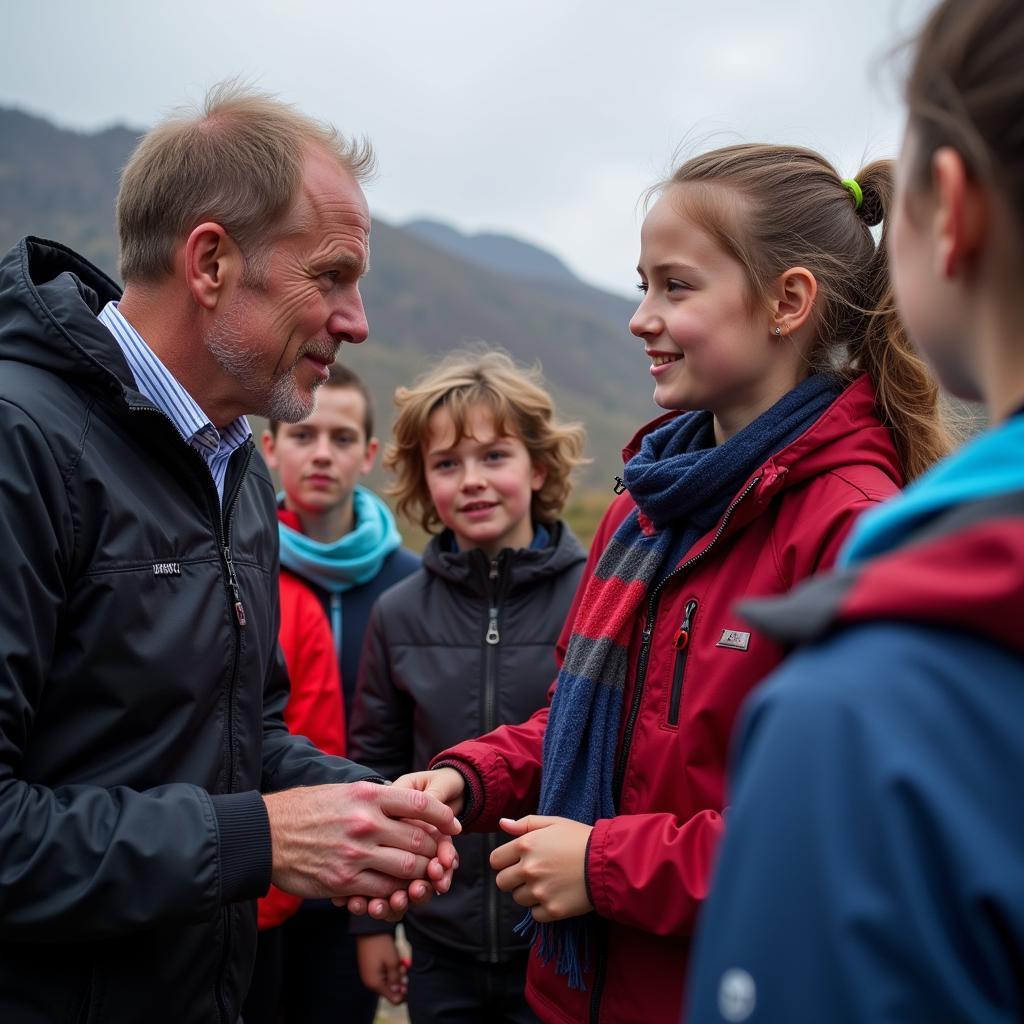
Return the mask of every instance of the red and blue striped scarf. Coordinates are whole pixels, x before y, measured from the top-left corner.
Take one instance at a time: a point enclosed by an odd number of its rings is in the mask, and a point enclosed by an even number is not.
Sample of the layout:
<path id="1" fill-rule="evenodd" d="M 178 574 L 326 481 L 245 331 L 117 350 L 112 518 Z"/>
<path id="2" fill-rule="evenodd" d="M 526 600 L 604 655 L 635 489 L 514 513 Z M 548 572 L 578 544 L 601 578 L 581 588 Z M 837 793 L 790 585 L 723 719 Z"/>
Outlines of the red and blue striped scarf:
<path id="1" fill-rule="evenodd" d="M 710 412 L 681 414 L 644 438 L 640 451 L 625 466 L 624 481 L 638 507 L 625 518 L 605 549 L 587 583 L 557 682 L 544 740 L 540 814 L 566 817 L 588 824 L 616 815 L 613 775 L 631 637 L 649 591 L 683 560 L 691 546 L 714 526 L 733 497 L 755 469 L 809 428 L 842 390 L 835 377 L 821 374 L 808 378 L 740 432 L 716 448 Z M 536 941 L 542 961 L 556 958 L 556 970 L 567 977 L 570 987 L 584 989 L 588 915 L 539 926 L 528 913 L 516 928 Z"/>

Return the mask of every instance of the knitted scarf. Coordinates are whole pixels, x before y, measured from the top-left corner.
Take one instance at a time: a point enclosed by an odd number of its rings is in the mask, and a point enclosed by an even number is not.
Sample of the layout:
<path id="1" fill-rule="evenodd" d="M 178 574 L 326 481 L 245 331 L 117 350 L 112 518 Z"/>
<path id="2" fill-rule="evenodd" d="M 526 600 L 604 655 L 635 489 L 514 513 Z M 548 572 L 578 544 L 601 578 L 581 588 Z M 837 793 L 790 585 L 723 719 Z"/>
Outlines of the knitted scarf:
<path id="1" fill-rule="evenodd" d="M 715 448 L 711 413 L 691 412 L 673 419 L 645 437 L 640 450 L 625 466 L 624 481 L 637 505 L 612 536 L 586 586 L 554 694 L 544 740 L 539 814 L 565 817 L 588 824 L 616 815 L 613 775 L 631 637 L 650 590 L 682 561 L 689 548 L 717 522 L 733 496 L 761 464 L 807 430 L 842 390 L 833 377 L 819 374 L 809 377 L 736 435 Z M 567 977 L 571 988 L 585 989 L 583 974 L 589 958 L 588 915 L 539 926 L 528 913 L 516 930 L 536 941 L 542 962 L 556 958 L 556 970 Z"/>
<path id="2" fill-rule="evenodd" d="M 391 511 L 379 497 L 358 485 L 353 494 L 355 524 L 353 529 L 333 542 L 323 543 L 313 540 L 285 523 L 279 523 L 281 565 L 331 594 L 338 594 L 370 581 L 378 574 L 386 557 L 400 546 L 401 540 Z"/>

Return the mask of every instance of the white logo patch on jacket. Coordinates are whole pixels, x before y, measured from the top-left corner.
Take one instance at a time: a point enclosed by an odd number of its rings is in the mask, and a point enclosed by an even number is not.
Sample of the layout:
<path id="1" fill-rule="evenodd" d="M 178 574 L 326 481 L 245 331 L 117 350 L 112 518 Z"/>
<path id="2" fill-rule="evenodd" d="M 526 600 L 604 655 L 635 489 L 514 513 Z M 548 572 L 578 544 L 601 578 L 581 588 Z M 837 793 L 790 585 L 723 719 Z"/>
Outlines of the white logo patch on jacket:
<path id="1" fill-rule="evenodd" d="M 722 647 L 745 651 L 749 648 L 750 633 L 736 630 L 724 629 L 720 640 L 716 643 L 716 647 Z"/>

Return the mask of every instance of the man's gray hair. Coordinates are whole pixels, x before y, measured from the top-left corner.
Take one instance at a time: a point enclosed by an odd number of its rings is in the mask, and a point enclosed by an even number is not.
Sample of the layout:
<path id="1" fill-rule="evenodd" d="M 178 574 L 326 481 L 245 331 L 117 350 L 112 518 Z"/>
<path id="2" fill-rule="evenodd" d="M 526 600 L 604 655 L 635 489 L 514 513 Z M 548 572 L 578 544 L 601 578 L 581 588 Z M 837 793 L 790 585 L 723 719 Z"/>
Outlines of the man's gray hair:
<path id="1" fill-rule="evenodd" d="M 263 250 L 276 234 L 300 186 L 304 161 L 309 149 L 318 147 L 333 157 L 361 184 L 372 176 L 376 160 L 368 140 L 343 138 L 332 126 L 318 122 L 268 94 L 229 81 L 212 87 L 201 108 L 176 111 L 144 136 L 123 171 L 117 203 L 117 220 L 121 246 L 120 270 L 123 281 L 156 281 L 172 272 L 174 248 L 199 224 L 207 220 L 220 224 L 239 247 L 251 271 L 256 271 Z"/>

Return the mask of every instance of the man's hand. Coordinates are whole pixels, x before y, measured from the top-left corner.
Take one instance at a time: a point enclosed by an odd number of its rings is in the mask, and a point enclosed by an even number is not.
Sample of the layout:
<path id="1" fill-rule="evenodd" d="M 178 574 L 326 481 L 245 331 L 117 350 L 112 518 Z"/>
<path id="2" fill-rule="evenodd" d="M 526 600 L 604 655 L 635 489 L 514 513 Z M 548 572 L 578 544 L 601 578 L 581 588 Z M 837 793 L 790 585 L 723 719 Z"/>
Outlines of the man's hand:
<path id="1" fill-rule="evenodd" d="M 594 909 L 587 894 L 584 874 L 586 849 L 592 827 L 567 818 L 531 815 L 518 820 L 500 819 L 500 825 L 503 831 L 518 838 L 494 850 L 490 857 L 490 866 L 497 872 L 496 883 L 502 891 L 511 892 L 516 902 L 530 909 L 533 917 L 538 923 L 549 923 L 589 912 Z"/>
<path id="2" fill-rule="evenodd" d="M 361 980 L 366 987 L 394 1005 L 398 1005 L 405 1001 L 407 991 L 406 968 L 399 956 L 394 937 L 389 933 L 371 935 L 362 935 L 357 937 L 357 957 Z"/>
<path id="3" fill-rule="evenodd" d="M 449 836 L 462 830 L 451 809 L 427 793 L 364 782 L 298 788 L 264 796 L 270 824 L 273 859 L 272 882 L 283 890 L 308 898 L 359 896 L 386 898 L 411 880 L 431 878 L 427 869 L 441 847 L 451 846 Z M 443 869 L 433 868 L 433 874 L 443 873 Z"/>

